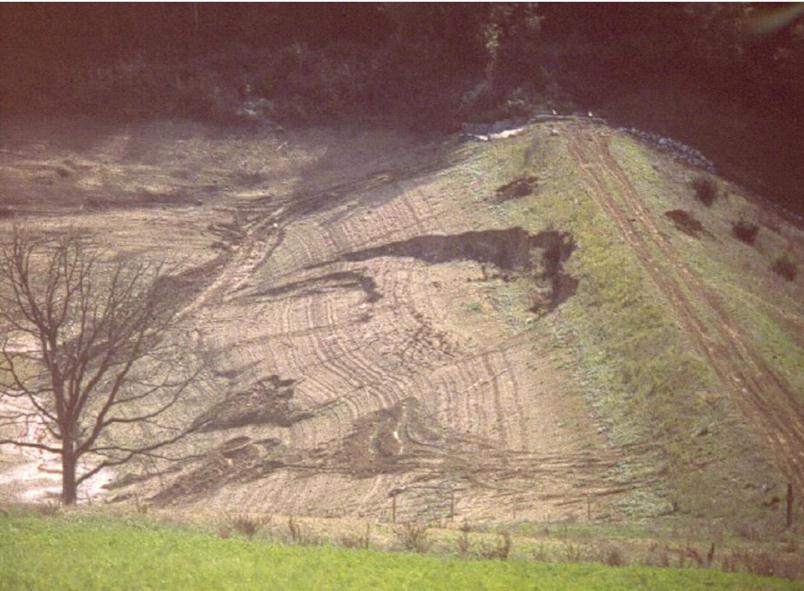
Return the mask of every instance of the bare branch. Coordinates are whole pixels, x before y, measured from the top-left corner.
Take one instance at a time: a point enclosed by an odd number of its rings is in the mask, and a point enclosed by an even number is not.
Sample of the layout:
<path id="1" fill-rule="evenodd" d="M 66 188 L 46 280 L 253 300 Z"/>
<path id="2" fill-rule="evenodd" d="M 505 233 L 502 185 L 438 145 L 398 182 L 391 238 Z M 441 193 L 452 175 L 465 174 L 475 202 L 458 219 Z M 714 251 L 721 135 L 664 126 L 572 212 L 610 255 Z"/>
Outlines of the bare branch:
<path id="1" fill-rule="evenodd" d="M 0 445 L 7 445 L 5 444 L 21 447 L 38 449 L 58 454 L 61 453 L 61 449 L 46 445 L 41 443 L 26 441 L 22 441 L 11 439 L 0 439 Z"/>
<path id="2" fill-rule="evenodd" d="M 99 449 L 99 453 L 114 451 L 120 452 L 124 454 L 122 458 L 111 460 L 105 460 L 95 467 L 77 479 L 77 485 L 90 478 L 105 468 L 121 465 L 129 461 L 136 456 L 143 456 L 158 457 L 151 454 L 156 450 L 162 448 L 177 442 L 204 426 L 208 421 L 204 421 L 196 421 L 187 429 L 180 431 L 177 435 L 153 444 L 137 448 L 129 448 L 122 446 L 107 446 Z"/>
<path id="3" fill-rule="evenodd" d="M 137 446 L 97 446 L 100 437 L 119 426 L 150 422 L 174 407 L 202 370 L 183 363 L 189 357 L 176 346 L 172 333 L 177 311 L 163 293 L 165 265 L 122 261 L 111 263 L 103 253 L 90 247 L 75 234 L 47 244 L 15 228 L 10 240 L 0 247 L 0 328 L 7 336 L 1 341 L 0 372 L 10 384 L 0 389 L 0 397 L 21 406 L 0 414 L 4 426 L 37 417 L 49 436 L 47 443 L 23 438 L 9 443 L 62 454 L 65 503 L 75 499 L 75 487 L 103 468 L 124 463 L 136 455 L 146 455 L 187 435 L 198 427 L 195 423 L 171 436 Z M 87 453 L 116 454 L 77 479 L 75 472 L 78 459 Z M 17 351 L 8 345 L 22 338 L 29 350 Z M 36 353 L 29 348 L 36 342 Z"/>

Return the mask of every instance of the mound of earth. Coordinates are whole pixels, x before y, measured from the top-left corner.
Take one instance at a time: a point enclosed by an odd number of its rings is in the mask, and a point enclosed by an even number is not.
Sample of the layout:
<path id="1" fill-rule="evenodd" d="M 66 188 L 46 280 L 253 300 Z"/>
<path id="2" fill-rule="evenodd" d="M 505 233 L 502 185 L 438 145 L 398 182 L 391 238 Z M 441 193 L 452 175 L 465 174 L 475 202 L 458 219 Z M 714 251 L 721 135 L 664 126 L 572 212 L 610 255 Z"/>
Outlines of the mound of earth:
<path id="1" fill-rule="evenodd" d="M 135 494 L 176 510 L 236 511 L 390 519 L 392 490 L 399 520 L 456 518 L 479 522 L 657 519 L 727 519 L 769 523 L 778 516 L 766 503 L 790 483 L 804 487 L 804 418 L 801 403 L 801 278 L 781 283 L 769 267 L 779 252 L 804 253 L 802 233 L 758 208 L 736 188 L 711 211 L 690 200 L 687 186 L 696 171 L 600 124 L 568 118 L 523 127 L 517 135 L 474 143 L 452 137 L 435 140 L 386 129 L 327 129 L 236 131 L 171 122 L 85 129 L 79 134 L 52 132 L 47 141 L 21 127 L 4 136 L 0 170 L 6 186 L 31 200 L 1 203 L 45 235 L 73 229 L 124 257 L 180 260 L 183 270 L 163 286 L 165 295 L 181 302 L 182 340 L 204 357 L 208 371 L 174 413 L 201 426 L 162 454 L 119 470 L 115 499 Z M 753 249 L 730 237 L 732 219 L 754 219 L 762 228 Z M 719 250 L 687 238 L 675 230 L 717 238 Z M 82 207 L 102 195 L 102 207 Z M 1 218 L 0 229 L 6 232 L 13 220 Z M 143 190 L 161 198 L 143 202 Z"/>

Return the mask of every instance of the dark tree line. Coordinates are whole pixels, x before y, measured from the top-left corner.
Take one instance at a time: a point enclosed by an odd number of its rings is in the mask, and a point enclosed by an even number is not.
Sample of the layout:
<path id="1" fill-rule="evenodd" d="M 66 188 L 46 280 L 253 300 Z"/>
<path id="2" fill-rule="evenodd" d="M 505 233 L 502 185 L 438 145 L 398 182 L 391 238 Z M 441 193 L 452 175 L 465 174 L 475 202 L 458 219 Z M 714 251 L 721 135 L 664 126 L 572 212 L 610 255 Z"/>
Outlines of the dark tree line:
<path id="1" fill-rule="evenodd" d="M 621 121 L 679 137 L 748 169 L 747 179 L 758 174 L 765 180 L 757 186 L 793 207 L 802 207 L 804 120 L 798 115 L 804 100 L 804 8 L 798 4 L 552 4 L 548 3 L 444 4 L 114 4 L 6 4 L 0 6 L 0 113 L 79 113 L 128 120 L 134 117 L 177 116 L 231 123 L 247 87 L 255 98 L 270 101 L 268 117 L 288 123 L 324 122 L 347 116 L 369 115 L 419 121 L 424 129 L 454 130 L 464 121 L 526 116 L 537 109 L 605 106 L 624 96 L 638 97 L 647 89 L 676 89 L 702 97 L 701 109 L 680 113 L 675 98 L 651 106 L 650 117 L 620 108 Z M 746 122 L 729 126 L 724 114 Z"/>

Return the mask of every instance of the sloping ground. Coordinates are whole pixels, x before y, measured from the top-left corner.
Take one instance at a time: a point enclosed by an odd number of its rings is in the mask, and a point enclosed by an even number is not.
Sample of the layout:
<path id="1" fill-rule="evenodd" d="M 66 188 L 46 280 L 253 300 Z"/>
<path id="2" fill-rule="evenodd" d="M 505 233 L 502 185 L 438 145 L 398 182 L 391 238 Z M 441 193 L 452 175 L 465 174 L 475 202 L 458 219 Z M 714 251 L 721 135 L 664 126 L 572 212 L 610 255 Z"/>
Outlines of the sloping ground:
<path id="1" fill-rule="evenodd" d="M 694 201 L 687 184 L 695 172 L 650 152 L 622 134 L 581 121 L 530 127 L 524 135 L 485 144 L 425 141 L 390 131 L 313 130 L 282 135 L 224 133 L 196 126 L 171 124 L 65 134 L 49 143 L 33 142 L 24 130 L 6 135 L 0 184 L 10 208 L 26 213 L 28 223 L 49 232 L 77 226 L 127 256 L 180 256 L 189 268 L 184 312 L 188 342 L 204 351 L 215 374 L 197 388 L 194 411 L 209 409 L 210 424 L 171 453 L 188 458 L 183 462 L 135 468 L 108 493 L 110 498 L 150 495 L 156 503 L 216 511 L 241 510 L 390 519 L 393 494 L 398 519 L 451 517 L 490 521 L 650 517 L 671 514 L 716 520 L 774 522 L 786 480 L 802 491 L 801 343 L 801 278 L 786 283 L 770 271 L 770 260 L 784 249 L 801 256 L 802 233 L 761 212 L 730 186 L 728 199 L 707 210 Z M 731 238 L 728 219 L 748 215 L 762 225 L 755 250 Z M 706 232 L 694 237 L 678 230 L 664 213 L 679 208 L 700 220 Z M 42 185 L 41 170 L 72 164 Z"/>

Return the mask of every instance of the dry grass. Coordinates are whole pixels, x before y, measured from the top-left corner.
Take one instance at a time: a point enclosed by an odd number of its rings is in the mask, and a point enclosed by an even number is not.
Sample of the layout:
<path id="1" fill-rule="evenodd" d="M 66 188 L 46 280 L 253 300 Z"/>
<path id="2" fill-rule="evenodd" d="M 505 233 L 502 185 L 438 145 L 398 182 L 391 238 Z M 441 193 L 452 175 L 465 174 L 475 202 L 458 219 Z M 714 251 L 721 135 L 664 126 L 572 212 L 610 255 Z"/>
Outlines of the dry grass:
<path id="1" fill-rule="evenodd" d="M 478 555 L 482 558 L 488 559 L 507 560 L 511 554 L 512 546 L 512 538 L 509 532 L 501 532 L 495 546 L 484 546 L 479 550 Z"/>
<path id="2" fill-rule="evenodd" d="M 455 542 L 459 555 L 464 556 L 469 556 L 471 545 L 469 538 L 469 534 L 471 531 L 470 525 L 465 521 L 460 528 L 460 532 Z"/>
<path id="3" fill-rule="evenodd" d="M 251 540 L 258 532 L 262 528 L 270 523 L 270 519 L 262 516 L 255 516 L 244 514 L 235 514 L 233 515 L 228 515 L 218 529 L 218 535 L 222 538 L 228 538 L 234 533 L 240 534 Z"/>
<path id="4" fill-rule="evenodd" d="M 338 545 L 348 548 L 352 548 L 369 549 L 371 540 L 371 523 L 366 523 L 364 532 L 362 532 L 343 535 L 338 538 Z"/>
<path id="5" fill-rule="evenodd" d="M 429 526 L 415 522 L 409 522 L 396 527 L 394 531 L 398 542 L 404 550 L 419 553 L 427 553 L 432 546 L 433 542 L 429 532 Z"/>

